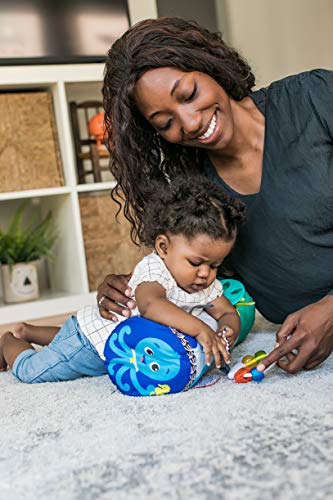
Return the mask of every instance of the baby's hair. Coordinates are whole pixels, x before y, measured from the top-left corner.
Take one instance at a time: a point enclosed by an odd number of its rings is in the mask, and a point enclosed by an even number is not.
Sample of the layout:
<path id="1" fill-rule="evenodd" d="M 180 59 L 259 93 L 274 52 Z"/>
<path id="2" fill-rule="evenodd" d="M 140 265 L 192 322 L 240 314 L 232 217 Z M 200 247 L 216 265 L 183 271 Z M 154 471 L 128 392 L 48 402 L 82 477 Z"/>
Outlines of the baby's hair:
<path id="1" fill-rule="evenodd" d="M 182 176 L 174 179 L 169 183 L 153 182 L 147 198 L 142 224 L 138 232 L 139 238 L 142 243 L 150 247 L 154 246 L 157 236 L 161 234 L 183 235 L 190 240 L 201 233 L 207 235 L 214 239 L 222 239 L 227 242 L 236 237 L 240 225 L 245 219 L 245 208 L 242 202 L 227 195 L 221 186 L 209 178 L 199 175 L 188 177 Z"/>

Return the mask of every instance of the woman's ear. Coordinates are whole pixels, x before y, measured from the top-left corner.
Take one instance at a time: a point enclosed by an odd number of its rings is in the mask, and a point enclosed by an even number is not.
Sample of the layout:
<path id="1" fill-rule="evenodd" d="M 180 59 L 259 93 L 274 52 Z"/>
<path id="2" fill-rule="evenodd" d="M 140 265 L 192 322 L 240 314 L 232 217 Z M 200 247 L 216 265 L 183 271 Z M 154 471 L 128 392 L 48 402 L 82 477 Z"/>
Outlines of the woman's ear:
<path id="1" fill-rule="evenodd" d="M 164 234 L 159 234 L 161 235 L 158 235 L 155 241 L 155 249 L 161 259 L 165 258 L 167 254 L 170 242 L 168 236 Z"/>

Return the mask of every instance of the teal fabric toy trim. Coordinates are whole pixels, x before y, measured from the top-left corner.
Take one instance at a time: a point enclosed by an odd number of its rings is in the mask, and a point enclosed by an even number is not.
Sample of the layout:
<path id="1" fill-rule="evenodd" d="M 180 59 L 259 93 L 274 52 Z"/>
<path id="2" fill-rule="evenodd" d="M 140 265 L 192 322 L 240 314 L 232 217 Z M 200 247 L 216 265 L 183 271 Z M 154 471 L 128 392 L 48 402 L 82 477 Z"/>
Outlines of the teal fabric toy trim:
<path id="1" fill-rule="evenodd" d="M 255 303 L 251 297 L 246 291 L 244 285 L 240 281 L 232 279 L 220 279 L 223 286 L 223 294 L 231 303 L 236 309 L 240 317 L 241 325 L 241 330 L 236 345 L 242 342 L 248 335 L 254 323 L 255 317 Z"/>

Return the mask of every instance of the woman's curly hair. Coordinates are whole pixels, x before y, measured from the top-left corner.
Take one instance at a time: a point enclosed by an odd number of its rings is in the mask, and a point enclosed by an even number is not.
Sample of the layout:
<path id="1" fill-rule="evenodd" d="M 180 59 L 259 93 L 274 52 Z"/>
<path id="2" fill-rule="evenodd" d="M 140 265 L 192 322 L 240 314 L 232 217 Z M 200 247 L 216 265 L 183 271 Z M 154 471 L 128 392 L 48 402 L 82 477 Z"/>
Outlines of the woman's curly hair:
<path id="1" fill-rule="evenodd" d="M 220 84 L 230 97 L 238 101 L 247 96 L 256 82 L 250 67 L 240 55 L 223 41 L 220 33 L 212 33 L 195 22 L 173 17 L 141 21 L 135 25 L 113 44 L 107 55 L 103 88 L 103 101 L 105 113 L 106 142 L 111 154 L 110 169 L 117 182 L 117 187 L 111 192 L 114 200 L 122 199 L 124 203 L 124 214 L 132 226 L 132 240 L 139 234 L 146 201 L 144 195 L 145 189 L 151 180 L 167 178 L 172 179 L 175 175 L 201 172 L 202 150 L 169 143 L 155 133 L 153 127 L 141 116 L 136 107 L 134 99 L 134 88 L 141 76 L 149 70 L 164 67 L 174 67 L 186 72 L 198 71 L 207 74 Z"/>
<path id="2" fill-rule="evenodd" d="M 236 237 L 239 227 L 245 219 L 245 208 L 242 202 L 227 195 L 221 186 L 209 178 L 199 175 L 195 179 L 182 176 L 174 178 L 172 182 L 154 181 L 146 193 L 147 201 L 143 215 L 143 221 L 140 227 L 138 235 L 141 243 L 149 247 L 154 247 L 155 241 L 158 235 L 163 234 L 183 235 L 190 240 L 199 234 L 209 235 L 213 239 L 221 239 L 228 242 Z"/>

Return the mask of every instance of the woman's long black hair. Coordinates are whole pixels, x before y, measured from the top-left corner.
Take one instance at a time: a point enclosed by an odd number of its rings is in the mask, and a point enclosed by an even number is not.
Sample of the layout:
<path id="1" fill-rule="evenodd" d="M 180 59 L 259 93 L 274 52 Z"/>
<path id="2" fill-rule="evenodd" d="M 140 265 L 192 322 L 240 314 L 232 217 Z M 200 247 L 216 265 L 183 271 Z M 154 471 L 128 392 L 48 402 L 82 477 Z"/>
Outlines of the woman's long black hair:
<path id="1" fill-rule="evenodd" d="M 231 98 L 238 101 L 247 96 L 255 83 L 254 75 L 246 61 L 223 41 L 220 33 L 213 33 L 199 26 L 196 22 L 172 17 L 141 21 L 135 25 L 116 41 L 108 52 L 104 77 L 103 96 L 105 115 L 106 141 L 111 155 L 110 169 L 118 184 L 111 193 L 114 200 L 123 199 L 124 214 L 132 226 L 132 240 L 136 238 L 143 222 L 142 218 L 146 200 L 145 195 L 150 180 L 158 179 L 162 180 L 171 179 L 176 175 L 200 172 L 202 150 L 169 143 L 155 133 L 154 128 L 139 114 L 134 101 L 134 86 L 141 76 L 149 70 L 164 67 L 174 67 L 186 72 L 197 71 L 207 74 L 219 83 Z"/>

